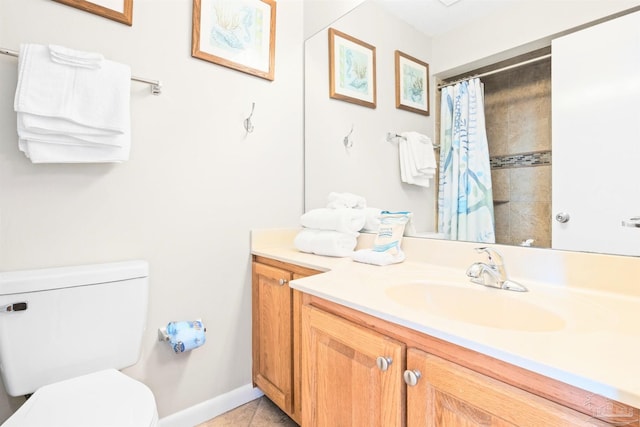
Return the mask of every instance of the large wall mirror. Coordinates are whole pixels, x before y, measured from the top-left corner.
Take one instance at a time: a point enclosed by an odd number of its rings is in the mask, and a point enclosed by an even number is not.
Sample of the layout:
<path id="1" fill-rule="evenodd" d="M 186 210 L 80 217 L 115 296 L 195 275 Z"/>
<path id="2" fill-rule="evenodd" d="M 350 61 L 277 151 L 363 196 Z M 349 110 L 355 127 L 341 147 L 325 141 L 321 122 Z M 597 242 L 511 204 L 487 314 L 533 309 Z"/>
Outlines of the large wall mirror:
<path id="1" fill-rule="evenodd" d="M 434 178 L 428 187 L 403 183 L 400 178 L 398 139 L 392 136 L 411 131 L 422 134 L 439 144 L 439 84 L 470 75 L 483 74 L 485 110 L 493 186 L 496 243 L 628 255 L 640 255 L 640 228 L 634 227 L 634 217 L 640 216 L 640 183 L 615 193 L 621 198 L 610 200 L 612 191 L 591 191 L 591 183 L 569 190 L 580 199 L 601 199 L 597 208 L 585 207 L 615 216 L 609 229 L 600 226 L 601 220 L 581 220 L 579 215 L 564 211 L 575 209 L 557 201 L 557 195 L 588 175 L 601 177 L 615 175 L 617 189 L 621 181 L 640 181 L 612 172 L 627 169 L 615 158 L 601 157 L 596 169 L 576 168 L 578 163 L 598 161 L 598 157 L 583 157 L 584 152 L 607 152 L 606 146 L 592 147 L 585 145 L 584 136 L 572 138 L 557 116 L 559 98 L 571 103 L 577 88 L 567 95 L 551 77 L 552 65 L 570 67 L 578 61 L 575 57 L 559 60 L 552 53 L 552 42 L 619 17 L 635 14 L 640 8 L 640 1 L 610 0 L 545 1 L 533 0 L 483 2 L 461 0 L 447 7 L 439 0 L 386 0 L 312 1 L 305 8 L 305 26 L 308 36 L 305 42 L 305 210 L 325 207 L 329 192 L 349 192 L 364 196 L 368 206 L 388 210 L 410 210 L 416 237 L 441 238 L 437 228 L 438 180 Z M 368 108 L 329 97 L 328 27 L 376 47 L 377 108 Z M 396 50 L 429 64 L 430 112 L 428 116 L 396 107 L 395 56 Z M 602 112 L 609 101 L 586 96 L 580 103 L 592 102 L 588 109 Z M 602 75 L 582 93 L 605 91 L 597 82 L 616 78 Z M 575 148 L 557 149 L 560 139 L 581 140 Z M 628 191 L 636 192 L 620 212 L 613 212 L 620 199 L 628 199 Z M 640 149 L 631 147 L 627 157 L 640 163 Z M 595 76 L 603 61 L 591 55 L 591 67 Z M 635 127 L 631 137 L 640 148 L 640 128 Z M 572 239 L 557 237 L 570 228 L 575 228 Z M 557 214 L 569 214 L 571 221 L 563 224 Z M 616 247 L 615 241 L 624 241 L 624 247 Z"/>

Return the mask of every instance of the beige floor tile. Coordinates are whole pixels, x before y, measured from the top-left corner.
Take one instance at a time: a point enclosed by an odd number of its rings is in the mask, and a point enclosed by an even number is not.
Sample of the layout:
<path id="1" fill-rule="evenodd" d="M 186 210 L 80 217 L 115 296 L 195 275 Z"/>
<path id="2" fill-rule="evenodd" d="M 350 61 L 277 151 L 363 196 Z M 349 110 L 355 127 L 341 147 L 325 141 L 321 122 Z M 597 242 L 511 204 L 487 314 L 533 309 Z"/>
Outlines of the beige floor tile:
<path id="1" fill-rule="evenodd" d="M 292 420 L 272 402 L 267 397 L 261 397 L 204 423 L 196 427 L 265 427 L 272 426 L 297 427 L 297 424 Z"/>

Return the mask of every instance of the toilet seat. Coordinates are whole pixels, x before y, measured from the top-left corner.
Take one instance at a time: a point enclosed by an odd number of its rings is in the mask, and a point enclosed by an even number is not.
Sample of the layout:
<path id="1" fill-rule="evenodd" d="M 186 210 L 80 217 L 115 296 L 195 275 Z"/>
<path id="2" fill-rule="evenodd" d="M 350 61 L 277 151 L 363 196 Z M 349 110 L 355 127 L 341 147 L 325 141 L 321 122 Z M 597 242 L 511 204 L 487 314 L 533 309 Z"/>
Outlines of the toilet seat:
<path id="1" fill-rule="evenodd" d="M 129 377 L 114 369 L 108 369 L 44 386 L 38 389 L 1 427 L 155 427 L 159 421 L 154 397 L 150 389 L 145 385 Z"/>

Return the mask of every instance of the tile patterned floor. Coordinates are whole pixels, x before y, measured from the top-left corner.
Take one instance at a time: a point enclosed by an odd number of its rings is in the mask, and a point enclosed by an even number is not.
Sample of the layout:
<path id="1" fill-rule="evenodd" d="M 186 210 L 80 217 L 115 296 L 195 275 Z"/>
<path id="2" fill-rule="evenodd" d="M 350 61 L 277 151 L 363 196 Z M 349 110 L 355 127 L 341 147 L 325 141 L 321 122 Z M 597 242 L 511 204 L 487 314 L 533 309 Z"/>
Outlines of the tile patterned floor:
<path id="1" fill-rule="evenodd" d="M 294 427 L 298 427 L 298 425 L 265 396 L 259 398 L 195 427 L 266 427 L 271 426 Z"/>

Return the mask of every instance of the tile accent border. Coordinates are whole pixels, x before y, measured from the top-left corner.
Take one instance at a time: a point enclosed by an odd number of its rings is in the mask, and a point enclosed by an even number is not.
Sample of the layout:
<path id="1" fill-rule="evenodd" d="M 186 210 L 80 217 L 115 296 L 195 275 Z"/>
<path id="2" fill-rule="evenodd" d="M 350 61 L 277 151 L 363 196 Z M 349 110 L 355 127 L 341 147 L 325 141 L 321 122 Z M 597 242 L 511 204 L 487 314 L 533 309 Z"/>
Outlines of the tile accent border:
<path id="1" fill-rule="evenodd" d="M 523 167 L 529 167 L 547 165 L 551 165 L 551 152 L 550 150 L 544 151 L 497 156 L 491 157 L 490 160 L 491 169 L 499 169 Z"/>

